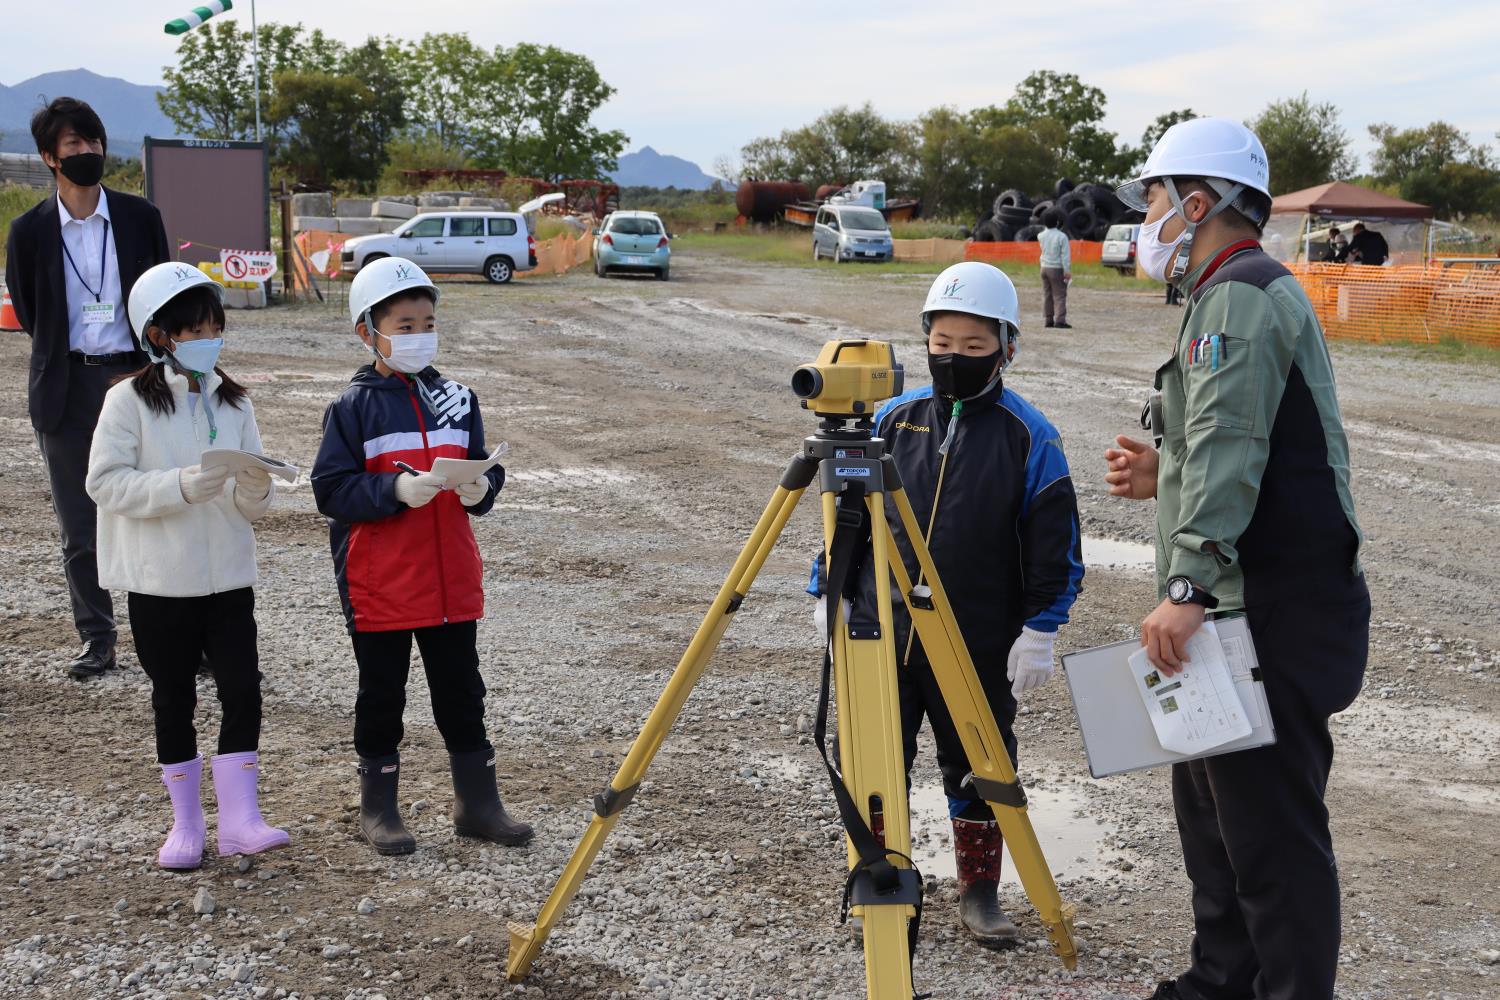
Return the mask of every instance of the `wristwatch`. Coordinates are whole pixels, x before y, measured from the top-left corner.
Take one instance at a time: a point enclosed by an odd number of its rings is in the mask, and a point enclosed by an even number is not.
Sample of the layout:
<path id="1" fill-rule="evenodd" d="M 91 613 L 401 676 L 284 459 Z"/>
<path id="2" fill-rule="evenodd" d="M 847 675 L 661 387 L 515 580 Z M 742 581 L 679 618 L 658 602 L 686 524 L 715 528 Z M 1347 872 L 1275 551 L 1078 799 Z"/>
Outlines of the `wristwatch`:
<path id="1" fill-rule="evenodd" d="M 1195 585 L 1189 578 L 1182 576 L 1169 578 L 1167 586 L 1167 595 L 1170 602 L 1177 605 L 1188 604 L 1198 604 L 1210 610 L 1217 608 L 1219 602 L 1213 595 Z"/>

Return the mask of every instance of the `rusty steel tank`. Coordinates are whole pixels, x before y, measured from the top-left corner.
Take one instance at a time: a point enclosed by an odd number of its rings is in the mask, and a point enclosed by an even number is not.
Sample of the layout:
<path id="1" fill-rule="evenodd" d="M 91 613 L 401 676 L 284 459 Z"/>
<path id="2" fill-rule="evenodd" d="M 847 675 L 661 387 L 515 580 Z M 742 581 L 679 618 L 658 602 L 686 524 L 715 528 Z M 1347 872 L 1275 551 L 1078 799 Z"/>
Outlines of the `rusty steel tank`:
<path id="1" fill-rule="evenodd" d="M 809 200 L 809 189 L 802 182 L 743 181 L 736 191 L 736 206 L 739 214 L 754 222 L 773 222 L 784 206 L 790 203 Z"/>
<path id="2" fill-rule="evenodd" d="M 830 197 L 842 191 L 846 185 L 840 184 L 823 184 L 818 187 L 814 196 L 814 200 L 820 203 L 824 202 Z"/>

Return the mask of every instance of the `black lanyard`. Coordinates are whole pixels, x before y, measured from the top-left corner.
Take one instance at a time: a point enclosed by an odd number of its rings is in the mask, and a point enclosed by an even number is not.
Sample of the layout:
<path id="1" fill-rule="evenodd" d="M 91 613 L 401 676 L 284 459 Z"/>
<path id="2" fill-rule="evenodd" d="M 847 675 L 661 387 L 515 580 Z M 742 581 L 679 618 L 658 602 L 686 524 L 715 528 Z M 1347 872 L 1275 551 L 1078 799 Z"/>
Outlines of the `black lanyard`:
<path id="1" fill-rule="evenodd" d="M 79 270 L 67 246 L 66 238 L 62 242 L 64 253 L 69 263 L 78 279 L 88 292 L 94 296 L 96 303 L 100 302 L 103 288 L 105 283 L 104 277 L 107 260 L 108 233 L 110 222 L 108 218 L 103 218 L 103 237 L 101 241 L 100 288 L 96 290 L 90 287 Z"/>

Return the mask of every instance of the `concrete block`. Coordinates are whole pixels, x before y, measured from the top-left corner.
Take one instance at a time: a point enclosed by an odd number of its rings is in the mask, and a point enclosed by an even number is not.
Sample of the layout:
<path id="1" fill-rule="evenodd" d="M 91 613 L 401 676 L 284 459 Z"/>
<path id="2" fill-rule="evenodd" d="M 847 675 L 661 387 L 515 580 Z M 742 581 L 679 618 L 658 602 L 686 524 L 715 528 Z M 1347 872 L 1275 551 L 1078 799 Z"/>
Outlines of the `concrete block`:
<path id="1" fill-rule="evenodd" d="M 373 199 L 340 198 L 336 206 L 335 214 L 340 218 L 369 218 L 372 214 Z"/>
<path id="2" fill-rule="evenodd" d="M 300 193 L 292 195 L 291 205 L 293 216 L 330 217 L 334 215 L 332 197 L 329 193 Z"/>
<path id="3" fill-rule="evenodd" d="M 408 219 L 414 217 L 417 213 L 415 202 L 402 202 L 391 199 L 380 199 L 373 202 L 369 214 L 373 217 L 379 217 L 389 219 Z"/>
<path id="4" fill-rule="evenodd" d="M 265 286 L 261 284 L 253 288 L 236 288 L 232 287 L 223 289 L 223 306 L 230 309 L 258 309 L 265 308 L 267 304 Z"/>
<path id="5" fill-rule="evenodd" d="M 456 198 L 445 195 L 433 194 L 423 194 L 418 196 L 418 205 L 422 208 L 447 208 L 456 206 Z"/>
<path id="6" fill-rule="evenodd" d="M 354 235 L 366 235 L 387 232 L 394 228 L 395 223 L 389 223 L 385 220 L 373 218 L 341 218 L 338 220 L 339 226 L 339 232 Z"/>
<path id="7" fill-rule="evenodd" d="M 311 230 L 318 230 L 330 232 L 338 232 L 339 219 L 332 216 L 294 216 L 293 223 L 293 228 L 295 232 Z"/>
<path id="8" fill-rule="evenodd" d="M 495 209 L 495 199 L 486 197 L 478 197 L 466 196 L 458 199 L 459 207 L 475 207 L 490 210 Z"/>

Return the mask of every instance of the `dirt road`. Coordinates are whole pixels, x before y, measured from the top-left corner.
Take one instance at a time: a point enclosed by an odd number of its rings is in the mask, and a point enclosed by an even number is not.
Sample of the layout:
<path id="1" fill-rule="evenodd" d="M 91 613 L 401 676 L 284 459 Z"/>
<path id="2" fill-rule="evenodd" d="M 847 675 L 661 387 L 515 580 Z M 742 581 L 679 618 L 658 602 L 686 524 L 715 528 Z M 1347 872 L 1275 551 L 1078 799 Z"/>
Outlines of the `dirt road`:
<path id="1" fill-rule="evenodd" d="M 818 657 L 803 580 L 818 534 L 810 512 L 798 512 L 638 797 L 525 985 L 504 985 L 505 920 L 530 922 L 733 557 L 811 422 L 786 389 L 789 372 L 835 335 L 892 338 L 914 381 L 925 379 L 916 315 L 928 278 L 759 267 L 684 255 L 669 282 L 596 279 L 587 271 L 496 288 L 462 281 L 443 285 L 440 369 L 476 389 L 491 439 L 510 441 L 509 481 L 492 515 L 475 524 L 486 563 L 488 613 L 479 630 L 489 724 L 509 805 L 539 828 L 534 845 L 511 851 L 455 840 L 447 814 L 452 792 L 419 670 L 411 681 L 402 796 L 421 846 L 409 859 L 378 859 L 354 837 L 353 662 L 337 606 L 325 532 L 305 480 L 282 493 L 259 529 L 258 614 L 266 694 L 262 807 L 292 834 L 292 846 L 246 868 L 214 857 L 197 874 L 162 874 L 153 861 L 170 813 L 153 761 L 148 687 L 122 630 L 123 670 L 83 686 L 62 673 L 75 648 L 41 464 L 25 414 L 26 338 L 0 339 L 0 511 L 0 746 L 0 996 L 473 997 L 846 997 L 862 995 L 862 957 L 836 922 L 844 855 L 825 778 L 805 732 L 815 701 Z M 1500 810 L 1500 498 L 1500 383 L 1496 370 L 1423 360 L 1413 353 L 1343 345 L 1334 348 L 1376 609 L 1366 692 L 1334 726 L 1338 752 L 1329 797 L 1346 894 L 1342 994 L 1351 997 L 1482 997 L 1500 992 L 1496 825 Z M 917 965 L 918 987 L 940 996 L 1132 997 L 1183 966 L 1191 927 L 1165 772 L 1091 781 L 1063 684 L 1057 679 L 1027 698 L 1017 727 L 1034 816 L 1087 949 L 1076 975 L 1063 974 L 1017 886 L 1005 891 L 1029 944 L 998 955 L 969 944 L 956 929 L 956 900 L 931 751 L 918 764 L 919 843 L 934 877 Z M 1061 646 L 1072 649 L 1126 637 L 1154 601 L 1150 577 L 1133 545 L 1151 539 L 1151 509 L 1105 496 L 1099 454 L 1115 433 L 1130 431 L 1177 317 L 1155 295 L 1074 291 L 1071 332 L 1040 330 L 1038 284 L 1021 286 L 1028 327 L 1011 384 L 1060 426 L 1073 466 L 1093 564 Z M 225 367 L 250 381 L 267 450 L 309 468 L 324 406 L 363 359 L 337 307 L 232 314 Z M 200 687 L 200 744 L 212 753 L 218 711 L 209 682 Z M 200 886 L 216 899 L 211 915 L 193 911 Z"/>

